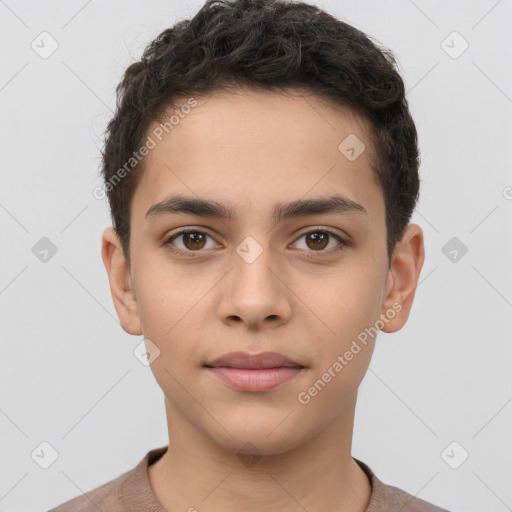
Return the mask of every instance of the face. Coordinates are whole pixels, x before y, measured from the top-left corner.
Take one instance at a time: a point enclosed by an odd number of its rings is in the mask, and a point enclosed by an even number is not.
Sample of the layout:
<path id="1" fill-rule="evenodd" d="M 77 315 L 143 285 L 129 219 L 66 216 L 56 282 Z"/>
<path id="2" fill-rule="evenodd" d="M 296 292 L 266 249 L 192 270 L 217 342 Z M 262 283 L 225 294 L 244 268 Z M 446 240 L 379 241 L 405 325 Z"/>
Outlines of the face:
<path id="1" fill-rule="evenodd" d="M 347 421 L 346 407 L 354 402 L 358 387 L 368 367 L 375 342 L 376 327 L 389 332 L 400 328 L 406 320 L 423 260 L 421 230 L 410 224 L 402 245 L 397 248 L 391 267 L 387 259 L 384 197 L 373 176 L 371 146 L 365 125 L 348 110 L 291 92 L 286 95 L 245 90 L 239 94 L 214 94 L 202 100 L 166 134 L 165 130 L 147 157 L 146 170 L 134 195 L 131 211 L 130 268 L 126 263 L 111 229 L 104 233 L 103 254 L 117 311 L 126 332 L 142 335 L 160 351 L 150 367 L 165 396 L 169 421 L 187 426 L 205 438 L 234 452 L 250 441 L 261 453 L 276 454 L 294 448 L 320 434 L 327 426 Z M 267 383 L 241 388 L 205 366 L 217 358 L 235 350 L 251 354 L 276 351 L 302 368 L 275 371 Z M 213 202 L 219 212 L 209 206 L 189 208 L 197 200 Z M 178 197 L 191 199 L 182 203 L 171 199 Z M 351 144 L 339 146 L 349 135 Z M 155 121 L 148 134 L 159 127 Z M 246 379 L 248 369 L 237 377 Z"/>

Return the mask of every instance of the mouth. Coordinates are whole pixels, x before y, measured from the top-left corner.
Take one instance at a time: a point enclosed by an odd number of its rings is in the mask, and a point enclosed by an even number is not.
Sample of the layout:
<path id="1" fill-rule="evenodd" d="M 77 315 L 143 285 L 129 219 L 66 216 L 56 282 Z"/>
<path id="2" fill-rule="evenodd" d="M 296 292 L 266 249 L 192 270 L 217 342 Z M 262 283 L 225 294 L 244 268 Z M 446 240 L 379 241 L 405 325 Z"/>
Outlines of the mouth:
<path id="1" fill-rule="evenodd" d="M 254 355 L 242 352 L 233 352 L 220 357 L 204 365 L 205 369 L 211 374 L 235 389 L 243 391 L 266 391 L 281 385 L 299 375 L 306 367 L 281 354 L 273 352 L 267 352 Z"/>

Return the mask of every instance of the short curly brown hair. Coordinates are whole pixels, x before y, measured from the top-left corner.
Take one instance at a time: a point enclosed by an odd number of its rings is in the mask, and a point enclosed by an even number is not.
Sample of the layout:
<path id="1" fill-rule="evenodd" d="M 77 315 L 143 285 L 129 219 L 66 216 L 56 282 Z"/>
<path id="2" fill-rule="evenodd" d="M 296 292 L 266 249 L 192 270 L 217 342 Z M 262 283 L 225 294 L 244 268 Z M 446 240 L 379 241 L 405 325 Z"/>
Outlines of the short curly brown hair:
<path id="1" fill-rule="evenodd" d="M 281 0 L 207 0 L 194 17 L 181 21 L 164 31 L 146 47 L 140 60 L 129 66 L 117 88 L 116 112 L 106 128 L 101 171 L 108 197 L 113 225 L 121 242 L 125 257 L 129 264 L 130 205 L 144 168 L 145 159 L 132 157 L 142 145 L 151 122 L 160 120 L 177 99 L 192 95 L 203 96 L 238 85 L 271 91 L 282 91 L 298 88 L 352 109 L 366 121 L 370 128 L 376 162 L 373 166 L 377 182 L 383 190 L 386 210 L 387 252 L 389 261 L 395 246 L 401 239 L 418 200 L 419 182 L 418 170 L 420 162 L 415 125 L 409 111 L 404 84 L 391 51 L 378 45 L 362 32 L 315 6 L 300 2 Z M 126 164 L 129 160 L 134 169 L 127 172 Z"/>

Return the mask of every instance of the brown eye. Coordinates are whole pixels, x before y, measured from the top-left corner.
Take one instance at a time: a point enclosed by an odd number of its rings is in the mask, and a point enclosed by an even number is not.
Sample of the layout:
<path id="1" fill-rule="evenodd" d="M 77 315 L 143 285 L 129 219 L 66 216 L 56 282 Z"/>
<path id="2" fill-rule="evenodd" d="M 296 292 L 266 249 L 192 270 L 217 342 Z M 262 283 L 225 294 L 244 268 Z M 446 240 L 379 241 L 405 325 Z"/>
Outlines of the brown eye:
<path id="1" fill-rule="evenodd" d="M 184 245 L 187 249 L 194 250 L 200 249 L 204 247 L 205 243 L 205 238 L 204 234 L 196 232 L 183 233 L 182 238 Z"/>
<path id="2" fill-rule="evenodd" d="M 195 252 L 205 252 L 201 250 L 206 247 L 208 240 L 212 236 L 200 231 L 187 230 L 185 231 L 181 231 L 175 234 L 163 243 L 170 248 L 174 252 L 181 255 L 191 255 Z"/>
<path id="3" fill-rule="evenodd" d="M 318 229 L 303 234 L 298 240 L 304 239 L 305 251 L 316 253 L 317 252 L 322 254 L 326 253 L 330 253 L 333 251 L 343 251 L 349 244 L 339 235 L 329 230 L 323 229 Z M 335 243 L 331 250 L 326 248 L 330 245 L 332 245 L 331 242 L 339 242 Z M 299 246 L 300 249 L 304 248 Z"/>
<path id="4" fill-rule="evenodd" d="M 305 234 L 306 238 L 306 245 L 311 249 L 318 250 L 322 250 L 328 245 L 329 235 L 323 232 L 315 232 L 311 233 Z M 311 243 L 307 242 L 311 241 Z"/>

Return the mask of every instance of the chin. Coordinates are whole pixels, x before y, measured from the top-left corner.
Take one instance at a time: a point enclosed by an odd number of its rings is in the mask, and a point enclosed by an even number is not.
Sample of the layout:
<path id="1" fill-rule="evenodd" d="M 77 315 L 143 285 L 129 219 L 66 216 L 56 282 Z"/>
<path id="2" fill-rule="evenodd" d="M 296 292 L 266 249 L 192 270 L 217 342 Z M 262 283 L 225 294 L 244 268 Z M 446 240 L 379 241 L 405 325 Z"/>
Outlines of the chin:
<path id="1" fill-rule="evenodd" d="M 286 428 L 282 425 L 276 428 L 282 418 L 278 421 L 268 422 L 256 422 L 243 428 L 239 425 L 236 429 L 232 425 L 228 431 L 232 436 L 223 431 L 211 436 L 214 441 L 222 448 L 236 454 L 261 456 L 270 455 L 279 455 L 287 452 L 300 445 L 303 441 L 296 428 Z"/>

